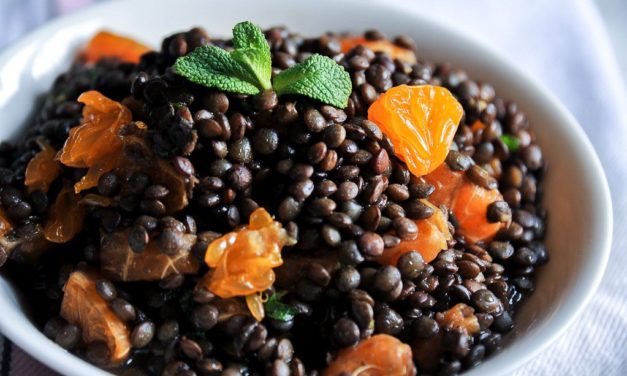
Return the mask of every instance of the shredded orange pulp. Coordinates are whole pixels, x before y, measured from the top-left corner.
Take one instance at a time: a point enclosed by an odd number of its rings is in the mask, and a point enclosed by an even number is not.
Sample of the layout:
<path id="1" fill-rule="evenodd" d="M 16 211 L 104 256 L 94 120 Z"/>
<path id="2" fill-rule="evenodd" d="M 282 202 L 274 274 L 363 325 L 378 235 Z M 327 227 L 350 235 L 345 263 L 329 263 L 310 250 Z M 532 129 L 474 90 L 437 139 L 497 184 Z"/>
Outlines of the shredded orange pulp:
<path id="1" fill-rule="evenodd" d="M 281 250 L 283 246 L 294 244 L 294 239 L 290 238 L 279 222 L 273 220 L 267 211 L 262 208 L 258 208 L 251 214 L 248 227 L 244 227 L 236 231 L 228 233 L 212 242 L 208 247 L 205 257 L 205 261 L 208 266 L 214 269 L 208 281 L 208 289 L 215 294 L 223 298 L 238 296 L 245 296 L 266 290 L 271 287 L 275 279 L 273 269 L 283 264 Z"/>
<path id="2" fill-rule="evenodd" d="M 368 119 L 376 123 L 389 138 L 394 146 L 395 154 L 406 163 L 410 171 L 416 176 L 422 176 L 434 170 L 443 163 L 448 153 L 457 128 L 463 114 L 463 107 L 446 88 L 428 85 L 415 86 L 401 85 L 392 88 L 380 96 L 368 109 Z"/>
<path id="3" fill-rule="evenodd" d="M 126 62 L 135 63 L 139 63 L 141 55 L 151 50 L 150 48 L 130 38 L 119 35 L 106 31 L 101 31 L 94 35 L 85 48 L 82 53 L 87 63 L 94 63 L 103 58 L 108 57 L 114 57 Z"/>
<path id="4" fill-rule="evenodd" d="M 77 168 L 88 168 L 87 173 L 74 187 L 76 193 L 89 188 L 96 186 L 100 177 L 104 174 L 114 169 L 121 154 L 123 142 L 117 133 L 121 126 L 130 122 L 132 118 L 130 110 L 120 103 L 112 100 L 96 91 L 88 91 L 79 96 L 78 101 L 85 104 L 82 123 L 78 126 L 71 129 L 69 136 L 60 154 L 59 159 L 64 165 Z"/>
<path id="5" fill-rule="evenodd" d="M 56 159 L 57 152 L 54 148 L 47 144 L 42 144 L 42 150 L 33 157 L 29 162 L 26 169 L 24 183 L 28 188 L 29 191 L 40 190 L 47 192 L 53 181 L 59 176 L 62 171 L 60 163 Z"/>
<path id="6" fill-rule="evenodd" d="M 65 243 L 72 239 L 82 229 L 85 212 L 84 206 L 81 201 L 81 197 L 73 191 L 69 183 L 65 182 L 64 186 L 58 194 L 55 201 L 50 207 L 48 216 L 44 228 L 44 235 L 47 240 L 56 243 Z"/>

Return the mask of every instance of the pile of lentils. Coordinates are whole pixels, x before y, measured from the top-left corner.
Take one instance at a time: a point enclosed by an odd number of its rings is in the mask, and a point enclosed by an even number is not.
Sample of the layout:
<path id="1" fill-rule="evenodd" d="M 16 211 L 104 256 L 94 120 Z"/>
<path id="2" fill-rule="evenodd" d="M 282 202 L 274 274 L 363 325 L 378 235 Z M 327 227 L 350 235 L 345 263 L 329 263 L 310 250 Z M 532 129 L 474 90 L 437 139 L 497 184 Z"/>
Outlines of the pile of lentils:
<path id="1" fill-rule="evenodd" d="M 198 86 L 171 72 L 175 59 L 206 43 L 229 49 L 231 41 L 212 39 L 200 27 L 165 38 L 160 50 L 145 54 L 138 65 L 105 59 L 92 66 L 78 61 L 55 81 L 19 142 L 0 144 L 0 204 L 12 221 L 17 248 L 8 258 L 4 242 L 0 248 L 0 263 L 27 295 L 35 319 L 46 335 L 61 346 L 95 364 L 105 367 L 110 354 L 103 343 L 84 344 L 80 328 L 64 321 L 59 315 L 64 285 L 72 271 L 85 266 L 99 267 L 100 235 L 126 229 L 131 250 L 140 252 L 154 239 L 165 254 L 174 250 L 184 234 L 197 234 L 192 253 L 201 261 L 211 240 L 246 223 L 251 212 L 260 206 L 269 211 L 298 242 L 282 251 L 286 263 L 278 270 L 274 290 L 287 293 L 280 299 L 296 313 L 292 319 L 283 321 L 267 317 L 259 323 L 248 314 L 230 314 L 218 296 L 194 287 L 208 268 L 204 267 L 195 275 L 175 275 L 158 282 L 121 282 L 105 279 L 97 283 L 98 292 L 131 330 L 132 356 L 125 366 L 108 370 L 123 375 L 319 375 L 339 351 L 379 332 L 392 335 L 411 345 L 413 340 L 442 335 L 441 349 L 433 354 L 431 364 L 415 364 L 419 374 L 454 375 L 476 365 L 500 348 L 504 335 L 513 328 L 517 305 L 534 290 L 534 272 L 549 259 L 543 241 L 547 212 L 541 205 L 543 177 L 547 168 L 526 117 L 515 103 L 498 98 L 492 85 L 471 80 L 461 68 L 421 61 L 412 65 L 359 45 L 344 55 L 335 34 L 308 39 L 278 26 L 265 31 L 272 53 L 273 75 L 317 53 L 332 57 L 351 74 L 353 90 L 346 108 L 340 109 L 302 97 L 277 97 L 273 90 L 254 96 L 227 93 Z M 103 175 L 92 192 L 115 199 L 110 207 L 88 206 L 84 229 L 71 241 L 29 263 L 30 241 L 59 188 L 28 193 L 23 184 L 25 167 L 44 140 L 59 151 L 72 128 L 80 123 L 82 106 L 75 99 L 86 90 L 96 90 L 132 109 L 133 119 L 146 122 L 151 149 L 193 182 L 187 207 L 169 216 L 163 201 L 171 187 L 153 183 L 147 174 L 133 173 L 123 196 L 119 194 L 120 177 L 111 172 Z M 489 221 L 512 221 L 493 241 L 468 245 L 459 235 L 429 264 L 416 251 L 403 255 L 395 267 L 370 261 L 384 250 L 416 235 L 416 220 L 430 217 L 434 210 L 418 201 L 429 196 L 435 188 L 411 175 L 406 165 L 395 156 L 390 140 L 367 117 L 367 108 L 381 93 L 400 84 L 445 86 L 460 100 L 465 112 L 446 162 L 455 170 L 469 170 L 468 176 L 484 186 L 496 182 L 505 200 L 489 206 Z M 438 325 L 437 317 L 459 302 L 473 307 L 481 330 L 473 336 Z M 64 167 L 63 177 L 76 183 L 86 171 Z M 513 136 L 521 147 L 511 152 L 500 136 L 505 133 Z M 412 39 L 397 36 L 392 43 L 415 50 Z M 363 36 L 371 41 L 384 38 L 379 31 L 367 31 Z M 477 119 L 487 126 L 481 130 L 470 128 Z M 455 229 L 455 219 L 449 215 L 451 231 Z"/>

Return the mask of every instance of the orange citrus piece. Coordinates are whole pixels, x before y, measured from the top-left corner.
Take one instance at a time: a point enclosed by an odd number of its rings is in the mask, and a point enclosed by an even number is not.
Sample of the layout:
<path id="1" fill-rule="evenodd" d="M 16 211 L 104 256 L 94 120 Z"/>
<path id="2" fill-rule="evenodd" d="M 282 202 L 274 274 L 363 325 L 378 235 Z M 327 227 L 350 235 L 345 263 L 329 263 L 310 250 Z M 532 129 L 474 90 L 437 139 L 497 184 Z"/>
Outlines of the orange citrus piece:
<path id="1" fill-rule="evenodd" d="M 322 376 L 354 375 L 365 376 L 414 376 L 416 372 L 412 359 L 412 352 L 410 346 L 404 343 L 392 336 L 384 334 L 379 334 L 371 337 L 360 342 L 354 347 L 342 350 L 337 356 L 322 373 Z"/>
<path id="2" fill-rule="evenodd" d="M 47 240 L 56 243 L 65 243 L 72 239 L 75 235 L 81 231 L 85 214 L 85 210 L 79 195 L 73 191 L 70 184 L 66 182 L 61 190 L 58 194 L 55 201 L 50 207 L 48 217 L 44 227 L 44 235 Z"/>
<path id="3" fill-rule="evenodd" d="M 265 316 L 265 312 L 263 303 L 264 303 L 262 298 L 261 293 L 255 293 L 245 296 L 247 307 L 254 318 L 258 321 L 262 321 Z"/>
<path id="4" fill-rule="evenodd" d="M 418 227 L 418 235 L 416 239 L 412 240 L 403 241 L 398 245 L 394 247 L 385 249 L 382 255 L 375 260 L 382 264 L 396 265 L 400 257 L 404 254 L 414 250 L 421 254 L 425 262 L 430 262 L 436 258 L 440 251 L 448 248 L 447 241 L 452 239 L 444 213 L 438 208 L 426 200 L 420 200 L 425 204 L 429 206 L 435 211 L 431 217 L 421 220 L 414 221 Z"/>
<path id="5" fill-rule="evenodd" d="M 345 54 L 358 45 L 362 45 L 376 52 L 380 52 L 387 53 L 392 58 L 411 64 L 415 64 L 417 61 L 414 51 L 410 49 L 398 46 L 392 42 L 386 39 L 374 40 L 369 40 L 363 37 L 354 37 L 348 36 L 340 39 L 341 49 Z"/>
<path id="6" fill-rule="evenodd" d="M 122 125 L 129 123 L 133 119 L 130 110 L 120 103 L 112 100 L 96 91 L 88 91 L 79 96 L 78 101 L 85 104 L 83 111 L 83 120 L 79 126 L 72 128 L 59 157 L 60 162 L 67 166 L 78 168 L 88 168 L 88 172 L 74 187 L 76 192 L 96 186 L 100 177 L 104 174 L 114 169 L 122 152 L 123 142 L 117 133 Z"/>
<path id="7" fill-rule="evenodd" d="M 87 343 L 102 341 L 107 345 L 111 355 L 110 365 L 120 364 L 129 357 L 131 346 L 129 330 L 112 310 L 109 305 L 98 293 L 96 289 L 96 283 L 99 278 L 96 273 L 80 271 L 75 271 L 70 276 L 64 288 L 64 295 L 61 307 L 61 316 L 69 322 L 78 326 L 82 329 L 83 340 Z"/>
<path id="8" fill-rule="evenodd" d="M 459 303 L 443 312 L 443 317 L 437 322 L 442 326 L 463 331 L 470 335 L 474 335 L 480 331 L 480 326 L 477 318 L 474 314 L 474 309 L 471 307 L 463 303 Z"/>
<path id="9" fill-rule="evenodd" d="M 53 181 L 59 176 L 62 171 L 60 163 L 56 159 L 57 151 L 48 144 L 42 144 L 42 150 L 33 157 L 29 162 L 25 171 L 25 178 L 24 183 L 28 188 L 29 192 L 36 190 L 40 190 L 47 192 Z"/>
<path id="10" fill-rule="evenodd" d="M 82 55 L 88 63 L 94 63 L 103 58 L 117 58 L 123 61 L 131 63 L 139 63 L 141 55 L 151 50 L 150 48 L 130 38 L 112 33 L 107 31 L 100 31 L 92 37 L 88 44 L 83 51 Z"/>
<path id="11" fill-rule="evenodd" d="M 12 225 L 8 218 L 8 217 L 2 208 L 0 208 L 0 237 L 1 237 L 8 233 L 12 229 Z"/>
<path id="12" fill-rule="evenodd" d="M 461 172 L 452 171 L 446 164 L 442 164 L 439 168 L 424 177 L 428 183 L 434 185 L 435 190 L 428 199 L 436 205 L 444 205 L 452 211 L 458 223 L 457 232 L 463 236 L 470 245 L 480 241 L 490 241 L 506 224 L 500 222 L 492 223 L 488 222 L 487 215 L 488 206 L 493 202 L 504 200 L 498 189 L 488 190 L 474 183 Z"/>
<path id="13" fill-rule="evenodd" d="M 244 296 L 263 291 L 271 287 L 275 279 L 275 274 L 273 269 L 283 264 L 281 250 L 284 246 L 295 244 L 294 239 L 290 238 L 279 222 L 273 220 L 267 211 L 262 208 L 258 208 L 251 214 L 248 227 L 244 227 L 236 231 L 228 233 L 212 242 L 208 247 L 205 257 L 205 262 L 209 267 L 214 268 L 208 281 L 208 289 L 215 294 L 223 298 L 227 298 L 235 296 Z"/>
<path id="14" fill-rule="evenodd" d="M 414 176 L 422 176 L 434 170 L 443 163 L 448 153 L 457 128 L 463 114 L 463 107 L 446 88 L 428 85 L 415 86 L 401 85 L 392 88 L 380 96 L 368 109 L 368 119 L 376 123 L 389 138 L 394 146 L 396 156 L 405 162 Z"/>

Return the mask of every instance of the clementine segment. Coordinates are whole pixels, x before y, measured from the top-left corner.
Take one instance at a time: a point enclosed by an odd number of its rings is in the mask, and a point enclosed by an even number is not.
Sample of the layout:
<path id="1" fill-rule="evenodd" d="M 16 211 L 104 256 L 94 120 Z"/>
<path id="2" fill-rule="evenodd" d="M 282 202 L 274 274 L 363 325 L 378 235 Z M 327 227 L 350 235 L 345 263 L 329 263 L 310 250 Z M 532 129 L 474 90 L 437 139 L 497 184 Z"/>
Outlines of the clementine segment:
<path id="1" fill-rule="evenodd" d="M 446 88 L 428 85 L 415 86 L 401 85 L 392 88 L 380 96 L 368 109 L 368 118 L 379 126 L 382 132 L 388 136 L 394 146 L 396 156 L 405 162 L 414 176 L 422 176 L 431 172 L 443 163 L 448 153 L 457 128 L 463 114 L 462 106 Z"/>
<path id="2" fill-rule="evenodd" d="M 70 276 L 64 288 L 64 294 L 61 309 L 61 315 L 65 320 L 78 326 L 82 329 L 83 340 L 87 343 L 101 341 L 106 344 L 110 352 L 110 365 L 120 364 L 129 357 L 131 346 L 129 330 L 113 311 L 108 304 L 98 293 L 96 289 L 96 283 L 100 277 L 95 273 L 80 271 L 75 271 Z"/>
<path id="3" fill-rule="evenodd" d="M 433 204 L 447 206 L 453 213 L 459 225 L 457 231 L 461 235 L 471 244 L 481 241 L 490 241 L 506 224 L 500 222 L 494 223 L 488 222 L 487 215 L 488 206 L 495 201 L 502 201 L 503 197 L 497 189 L 488 190 L 474 183 L 461 172 L 452 171 L 446 164 L 442 164 L 439 168 L 424 177 L 428 183 L 434 185 L 435 189 L 429 199 Z"/>
<path id="4" fill-rule="evenodd" d="M 11 222 L 9 221 L 8 217 L 2 208 L 0 208 L 0 237 L 1 237 L 8 233 L 12 228 Z"/>
<path id="5" fill-rule="evenodd" d="M 326 369 L 322 372 L 322 376 L 354 375 L 365 376 L 414 376 L 416 372 L 412 359 L 412 352 L 410 347 L 396 338 L 386 334 L 378 334 L 362 341 L 354 347 L 345 349 L 339 353 L 336 359 L 332 361 Z"/>
<path id="6" fill-rule="evenodd" d="M 249 226 L 227 234 L 215 240 L 208 246 L 204 261 L 209 267 L 214 268 L 208 281 L 208 289 L 215 294 L 223 298 L 227 298 L 235 296 L 244 296 L 263 291 L 271 287 L 275 279 L 275 274 L 273 269 L 283 264 L 281 250 L 284 246 L 294 244 L 294 239 L 290 238 L 279 222 L 274 221 L 267 211 L 262 208 L 258 208 L 250 215 Z"/>
<path id="7" fill-rule="evenodd" d="M 415 250 L 421 254 L 425 262 L 430 262 L 435 259 L 441 250 L 447 249 L 447 241 L 451 240 L 452 236 L 449 231 L 448 227 L 448 223 L 442 211 L 426 200 L 420 200 L 425 204 L 434 209 L 434 213 L 430 218 L 414 221 L 418 227 L 418 235 L 416 239 L 407 241 L 403 241 L 397 246 L 385 249 L 382 255 L 377 258 L 377 262 L 384 264 L 396 265 L 400 257 L 404 254 Z"/>
<path id="8" fill-rule="evenodd" d="M 123 142 L 118 133 L 122 125 L 129 123 L 133 119 L 130 110 L 120 103 L 112 100 L 96 91 L 88 91 L 79 96 L 78 101 L 85 104 L 82 123 L 76 127 L 72 128 L 59 157 L 60 162 L 67 166 L 78 168 L 88 168 L 88 172 L 74 187 L 76 192 L 96 186 L 100 177 L 104 174 L 114 169 L 121 154 Z"/>
<path id="9" fill-rule="evenodd" d="M 103 58 L 117 58 L 123 61 L 131 63 L 139 63 L 141 55 L 151 50 L 150 48 L 130 38 L 119 35 L 106 31 L 101 31 L 92 37 L 88 44 L 83 51 L 82 55 L 87 63 L 94 63 Z"/>
<path id="10" fill-rule="evenodd" d="M 463 303 L 458 303 L 449 309 L 443 312 L 443 316 L 437 320 L 441 326 L 465 332 L 470 335 L 474 335 L 480 331 L 480 327 L 478 319 L 474 314 L 474 309 L 471 307 Z"/>
<path id="11" fill-rule="evenodd" d="M 340 43 L 342 52 L 346 53 L 358 45 L 362 45 L 376 52 L 382 52 L 387 53 L 391 57 L 410 64 L 415 64 L 417 61 L 416 56 L 414 51 L 410 49 L 398 46 L 386 39 L 374 40 L 369 40 L 363 37 L 352 37 L 350 36 L 341 38 Z"/>
<path id="12" fill-rule="evenodd" d="M 59 176 L 62 171 L 60 163 L 56 159 L 57 152 L 54 148 L 47 144 L 42 144 L 42 150 L 33 157 L 29 162 L 25 171 L 25 178 L 24 183 L 28 188 L 29 192 L 36 190 L 40 190 L 47 192 L 53 181 Z"/>
<path id="13" fill-rule="evenodd" d="M 85 214 L 85 210 L 81 200 L 80 196 L 73 191 L 69 183 L 66 182 L 61 190 L 58 194 L 55 201 L 50 207 L 48 217 L 44 227 L 44 236 L 48 241 L 56 243 L 65 243 L 72 239 L 77 234 L 81 231 Z"/>

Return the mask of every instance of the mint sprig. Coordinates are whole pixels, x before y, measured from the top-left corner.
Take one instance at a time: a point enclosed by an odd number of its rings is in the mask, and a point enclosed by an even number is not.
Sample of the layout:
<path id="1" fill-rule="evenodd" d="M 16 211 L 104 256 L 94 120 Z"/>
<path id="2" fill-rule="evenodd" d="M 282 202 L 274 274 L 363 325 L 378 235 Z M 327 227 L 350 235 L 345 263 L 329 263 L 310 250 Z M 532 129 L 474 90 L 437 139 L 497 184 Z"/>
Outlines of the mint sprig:
<path id="1" fill-rule="evenodd" d="M 286 304 L 281 302 L 280 300 L 287 292 L 283 291 L 272 294 L 264 304 L 264 309 L 268 317 L 272 318 L 279 321 L 289 321 L 293 319 L 297 311 L 292 307 Z"/>
<path id="2" fill-rule="evenodd" d="M 277 95 L 294 94 L 303 95 L 340 108 L 345 108 L 352 90 L 352 83 L 349 75 L 344 68 L 328 57 L 316 54 L 314 54 L 301 63 L 279 73 L 274 79 L 273 85 Z"/>
<path id="3" fill-rule="evenodd" d="M 201 46 L 185 56 L 178 58 L 174 65 L 175 72 L 193 82 L 208 87 L 230 92 L 253 95 L 265 90 L 274 89 L 278 95 L 303 95 L 337 107 L 345 108 L 352 89 L 351 77 L 344 68 L 328 57 L 316 54 L 312 55 L 303 62 L 280 73 L 272 80 L 272 66 L 270 48 L 261 29 L 250 22 L 246 21 L 237 24 L 233 30 L 233 51 L 229 52 L 215 46 Z"/>

